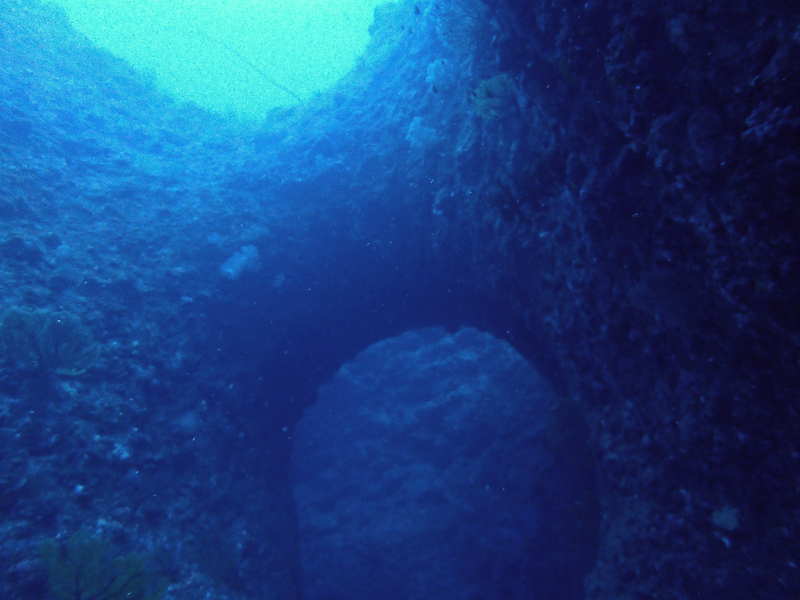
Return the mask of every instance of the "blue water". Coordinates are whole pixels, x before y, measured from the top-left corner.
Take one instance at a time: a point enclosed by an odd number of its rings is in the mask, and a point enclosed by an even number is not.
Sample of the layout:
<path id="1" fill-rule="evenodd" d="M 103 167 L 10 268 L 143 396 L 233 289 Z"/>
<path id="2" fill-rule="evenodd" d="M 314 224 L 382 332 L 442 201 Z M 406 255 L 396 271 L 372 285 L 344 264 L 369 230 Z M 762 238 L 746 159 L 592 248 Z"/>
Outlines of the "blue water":
<path id="1" fill-rule="evenodd" d="M 368 44 L 368 26 L 377 0 L 325 0 L 194 2 L 163 0 L 111 0 L 100 2 L 81 0 L 51 0 L 66 10 L 71 24 L 94 44 L 111 52 L 157 80 L 160 87 L 181 102 L 192 102 L 208 110 L 249 121 L 262 119 L 274 108 L 295 105 L 332 86 L 351 69 Z"/>

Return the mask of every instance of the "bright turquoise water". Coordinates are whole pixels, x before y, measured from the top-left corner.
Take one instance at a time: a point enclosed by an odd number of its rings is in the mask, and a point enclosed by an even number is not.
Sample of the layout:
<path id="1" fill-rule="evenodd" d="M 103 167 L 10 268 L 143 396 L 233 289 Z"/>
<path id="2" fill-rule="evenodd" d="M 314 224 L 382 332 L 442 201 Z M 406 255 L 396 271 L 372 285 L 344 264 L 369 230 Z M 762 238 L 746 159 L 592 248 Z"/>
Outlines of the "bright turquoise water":
<path id="1" fill-rule="evenodd" d="M 205 108 L 249 119 L 260 119 L 272 108 L 295 104 L 330 86 L 349 71 L 366 46 L 374 8 L 386 0 L 50 0 L 66 9 L 73 26 L 98 45 L 127 60 L 140 70 L 154 74 L 164 89 L 180 101 L 192 101 Z"/>

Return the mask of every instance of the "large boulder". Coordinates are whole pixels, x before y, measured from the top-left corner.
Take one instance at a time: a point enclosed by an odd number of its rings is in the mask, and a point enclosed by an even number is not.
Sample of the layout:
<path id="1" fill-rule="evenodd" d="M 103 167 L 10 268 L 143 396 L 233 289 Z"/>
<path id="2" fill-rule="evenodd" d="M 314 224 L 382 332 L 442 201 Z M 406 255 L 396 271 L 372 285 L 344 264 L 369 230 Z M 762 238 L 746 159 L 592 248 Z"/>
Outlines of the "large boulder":
<path id="1" fill-rule="evenodd" d="M 550 410 L 555 401 L 547 381 L 507 343 L 470 327 L 451 335 L 441 328 L 413 331 L 375 344 L 344 365 L 331 382 L 321 387 L 318 402 L 308 409 L 294 432 L 293 481 L 301 532 L 304 599 L 309 600 L 395 600 L 572 597 L 558 581 L 569 558 L 560 554 L 549 514 L 554 495 L 550 481 L 554 463 Z"/>

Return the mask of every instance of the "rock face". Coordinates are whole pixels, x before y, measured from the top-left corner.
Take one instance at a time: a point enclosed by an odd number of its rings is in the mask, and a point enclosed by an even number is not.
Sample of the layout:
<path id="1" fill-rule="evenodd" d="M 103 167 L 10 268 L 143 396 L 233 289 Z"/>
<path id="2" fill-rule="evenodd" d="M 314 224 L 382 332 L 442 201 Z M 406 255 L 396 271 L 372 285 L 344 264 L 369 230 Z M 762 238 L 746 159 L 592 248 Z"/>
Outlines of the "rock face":
<path id="1" fill-rule="evenodd" d="M 470 327 L 449 336 L 442 327 L 413 331 L 375 344 L 346 364 L 330 383 L 321 388 L 318 402 L 306 411 L 294 434 L 293 477 L 301 530 L 304 596 L 309 600 L 335 599 L 510 598 L 537 598 L 538 570 L 549 561 L 545 548 L 542 521 L 548 519 L 535 493 L 553 460 L 545 442 L 549 407 L 554 399 L 548 383 L 509 344 Z"/>

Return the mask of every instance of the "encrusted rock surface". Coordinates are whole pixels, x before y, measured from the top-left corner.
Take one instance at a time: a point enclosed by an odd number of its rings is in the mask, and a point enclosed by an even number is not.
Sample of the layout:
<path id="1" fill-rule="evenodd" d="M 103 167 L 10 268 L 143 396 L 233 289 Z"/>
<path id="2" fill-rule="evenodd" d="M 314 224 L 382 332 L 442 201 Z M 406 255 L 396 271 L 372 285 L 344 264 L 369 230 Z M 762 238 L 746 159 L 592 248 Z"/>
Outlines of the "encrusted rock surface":
<path id="1" fill-rule="evenodd" d="M 319 398 L 298 423 L 294 436 L 292 480 L 300 524 L 304 597 L 309 599 L 336 598 L 481 598 L 582 597 L 581 575 L 596 555 L 591 544 L 579 545 L 563 533 L 583 527 L 586 542 L 598 525 L 597 512 L 590 516 L 579 505 L 591 492 L 593 478 L 564 482 L 565 472 L 552 440 L 560 434 L 551 415 L 557 401 L 548 383 L 507 343 L 470 327 L 449 335 L 441 328 L 411 331 L 373 345 L 350 361 L 320 391 Z"/>

